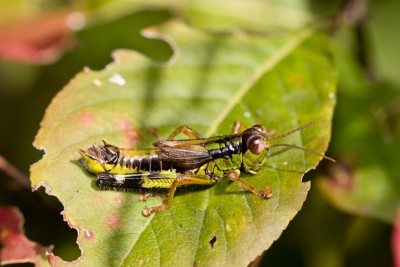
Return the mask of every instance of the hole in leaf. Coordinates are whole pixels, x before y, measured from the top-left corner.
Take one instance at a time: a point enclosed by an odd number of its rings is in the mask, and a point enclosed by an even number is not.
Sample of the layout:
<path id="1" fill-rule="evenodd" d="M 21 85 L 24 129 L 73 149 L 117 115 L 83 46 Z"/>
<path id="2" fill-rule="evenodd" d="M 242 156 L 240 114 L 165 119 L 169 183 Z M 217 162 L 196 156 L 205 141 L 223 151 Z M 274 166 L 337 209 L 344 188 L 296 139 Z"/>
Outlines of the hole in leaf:
<path id="1" fill-rule="evenodd" d="M 77 238 L 77 231 L 69 227 L 60 214 L 63 210 L 63 206 L 57 198 L 46 194 L 44 187 L 40 187 L 33 195 L 27 196 L 30 200 L 27 199 L 23 205 L 18 204 L 25 217 L 25 226 L 24 226 L 27 237 L 45 246 L 54 245 L 53 253 L 66 261 L 71 261 L 76 260 L 80 256 L 81 252 L 76 242 Z"/>
<path id="2" fill-rule="evenodd" d="M 210 240 L 209 242 L 210 244 L 211 249 L 213 250 L 214 249 L 214 245 L 217 241 L 217 237 L 214 235 Z"/>

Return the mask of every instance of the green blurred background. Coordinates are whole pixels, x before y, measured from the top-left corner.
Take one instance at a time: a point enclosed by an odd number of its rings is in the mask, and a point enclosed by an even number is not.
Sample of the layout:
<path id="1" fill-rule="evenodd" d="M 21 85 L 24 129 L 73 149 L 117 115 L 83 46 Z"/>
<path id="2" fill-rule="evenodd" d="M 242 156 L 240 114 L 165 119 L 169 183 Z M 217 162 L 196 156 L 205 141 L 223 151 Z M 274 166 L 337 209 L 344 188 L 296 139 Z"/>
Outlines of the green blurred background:
<path id="1" fill-rule="evenodd" d="M 271 6 L 278 6 L 282 11 L 280 21 L 276 21 L 258 20 L 246 9 L 233 12 L 235 5 L 242 6 L 246 1 L 221 1 L 219 13 L 209 1 L 168 1 L 168 5 L 162 1 L 62 1 L 0 0 L 0 155 L 28 177 L 29 165 L 42 158 L 42 153 L 31 146 L 46 108 L 52 99 L 74 75 L 86 66 L 92 69 L 101 69 L 112 61 L 111 52 L 118 48 L 134 49 L 157 61 L 166 61 L 172 53 L 171 48 L 161 40 L 144 38 L 140 33 L 141 29 L 177 17 L 183 19 L 193 26 L 218 32 L 234 29 L 240 29 L 259 34 L 273 34 L 297 30 L 310 23 L 327 23 L 339 74 L 338 96 L 330 148 L 327 154 L 337 159 L 338 163 L 333 166 L 325 163 L 305 178 L 312 181 L 312 188 L 303 208 L 280 238 L 257 262 L 262 266 L 393 266 L 391 236 L 400 193 L 400 169 L 398 163 L 400 124 L 400 62 L 400 35 L 397 29 L 400 25 L 400 2 L 395 0 L 373 1 L 314 1 L 308 0 L 264 1 Z M 68 227 L 59 214 L 63 208 L 56 198 L 47 196 L 42 189 L 33 193 L 22 188 L 6 172 L 0 171 L 0 205 L 17 206 L 25 216 L 25 231 L 29 238 L 44 245 L 54 244 L 54 253 L 66 260 L 76 259 L 80 253 L 75 241 L 78 233 Z M 255 6 L 264 5 L 263 1 L 249 1 Z M 59 22 L 71 19 L 70 28 Z"/>

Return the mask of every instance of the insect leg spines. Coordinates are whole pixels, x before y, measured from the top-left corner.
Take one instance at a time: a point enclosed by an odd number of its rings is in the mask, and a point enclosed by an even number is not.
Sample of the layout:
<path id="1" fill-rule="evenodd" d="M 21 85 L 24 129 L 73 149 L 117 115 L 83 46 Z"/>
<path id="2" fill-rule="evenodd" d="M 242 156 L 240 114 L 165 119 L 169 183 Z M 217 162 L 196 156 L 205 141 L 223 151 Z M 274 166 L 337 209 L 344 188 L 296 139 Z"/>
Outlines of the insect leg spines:
<path id="1" fill-rule="evenodd" d="M 149 216 L 152 214 L 151 213 L 164 211 L 166 209 L 171 205 L 174 196 L 177 188 L 184 185 L 211 185 L 217 182 L 216 181 L 211 179 L 206 175 L 200 175 L 192 173 L 181 173 L 183 174 L 178 174 L 176 178 L 173 182 L 170 188 L 167 199 L 164 203 L 158 206 L 144 208 L 142 212 L 144 216 Z"/>
<path id="2" fill-rule="evenodd" d="M 118 190 L 119 189 L 167 189 L 171 187 L 178 174 L 173 171 L 161 171 L 159 172 L 147 172 L 127 174 L 119 174 L 101 173 L 97 174 L 96 181 L 97 185 L 102 189 L 109 189 L 113 188 Z"/>

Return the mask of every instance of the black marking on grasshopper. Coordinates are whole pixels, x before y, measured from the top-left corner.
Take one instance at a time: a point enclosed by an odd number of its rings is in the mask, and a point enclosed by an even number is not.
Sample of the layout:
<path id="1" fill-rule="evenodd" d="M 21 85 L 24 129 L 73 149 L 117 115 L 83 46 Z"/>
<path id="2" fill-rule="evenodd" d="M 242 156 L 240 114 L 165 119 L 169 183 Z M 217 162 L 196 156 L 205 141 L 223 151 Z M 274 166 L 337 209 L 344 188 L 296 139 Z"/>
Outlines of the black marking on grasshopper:
<path id="1" fill-rule="evenodd" d="M 151 173 L 143 173 L 125 174 L 121 175 L 117 174 L 101 173 L 97 174 L 96 181 L 97 185 L 102 188 L 111 188 L 124 189 L 122 188 L 131 189 L 141 189 L 146 188 L 144 183 L 146 179 L 151 181 L 153 186 L 150 188 L 156 188 L 163 189 L 170 188 L 173 178 L 174 177 L 165 175 L 159 172 L 153 172 Z M 175 174 L 172 171 L 171 174 Z"/>
<path id="2" fill-rule="evenodd" d="M 233 136 L 223 136 L 208 142 L 208 139 L 200 139 L 186 140 L 187 142 L 191 143 L 191 141 L 198 143 L 198 144 L 191 145 L 187 148 L 179 148 L 168 146 L 164 146 L 165 142 L 157 144 L 159 149 L 157 153 L 162 161 L 171 164 L 175 168 L 187 170 L 191 170 L 196 169 L 208 163 L 219 159 L 228 157 L 232 159 L 232 154 L 242 154 L 242 149 L 241 138 L 237 135 Z M 185 140 L 177 140 L 183 143 Z"/>
<path id="3" fill-rule="evenodd" d="M 156 149 L 148 149 L 140 150 L 119 148 L 103 141 L 104 145 L 95 144 L 85 151 L 83 150 L 79 150 L 82 156 L 85 167 L 90 171 L 94 173 L 98 173 L 105 172 L 113 174 L 132 173 L 155 172 L 172 169 L 173 167 L 170 163 L 162 161 L 157 153 Z"/>
<path id="4" fill-rule="evenodd" d="M 161 188 L 170 189 L 167 201 L 159 206 L 143 209 L 143 215 L 148 216 L 154 212 L 160 212 L 169 207 L 175 193 L 176 188 L 185 185 L 212 185 L 225 175 L 232 181 L 238 182 L 255 195 L 268 199 L 272 194 L 268 185 L 259 190 L 240 178 L 240 169 L 253 174 L 264 164 L 269 148 L 277 146 L 291 147 L 316 154 L 332 161 L 335 160 L 308 149 L 289 144 L 271 144 L 270 141 L 287 136 L 303 129 L 315 123 L 314 121 L 283 134 L 276 136 L 271 136 L 262 125 L 255 125 L 239 133 L 244 128 L 238 123 L 234 124 L 234 134 L 230 135 L 207 138 L 200 138 L 197 132 L 186 126 L 180 127 L 171 134 L 171 139 L 164 141 L 159 141 L 154 144 L 155 148 L 142 150 L 119 148 L 104 142 L 104 146 L 94 145 L 86 151 L 80 150 L 85 162 L 85 166 L 91 171 L 97 174 L 97 183 L 101 188 L 138 189 L 144 188 L 157 189 Z M 179 140 L 170 140 L 177 135 L 181 131 L 191 139 Z"/>
<path id="5" fill-rule="evenodd" d="M 206 146 L 210 144 L 218 144 L 220 147 L 216 149 L 212 149 L 208 151 L 209 154 L 212 158 L 214 160 L 221 158 L 230 157 L 232 160 L 232 155 L 235 154 L 241 154 L 243 149 L 242 147 L 242 143 L 241 139 L 239 135 L 234 135 L 236 136 L 226 136 L 220 139 L 216 142 L 214 141 L 207 144 L 206 142 Z"/>

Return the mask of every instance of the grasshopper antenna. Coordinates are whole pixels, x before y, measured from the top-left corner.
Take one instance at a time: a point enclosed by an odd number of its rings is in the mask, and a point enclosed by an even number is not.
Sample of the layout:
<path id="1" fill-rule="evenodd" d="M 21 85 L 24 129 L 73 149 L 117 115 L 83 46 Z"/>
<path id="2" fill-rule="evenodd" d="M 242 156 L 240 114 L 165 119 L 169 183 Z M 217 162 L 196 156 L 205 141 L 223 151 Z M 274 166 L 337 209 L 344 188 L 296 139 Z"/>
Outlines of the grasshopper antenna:
<path id="1" fill-rule="evenodd" d="M 297 146 L 292 144 L 272 144 L 268 147 L 274 147 L 281 146 L 293 148 L 297 149 L 320 156 L 332 162 L 336 162 L 333 158 L 329 157 L 312 150 L 302 147 Z M 302 130 L 318 122 L 315 120 L 310 122 L 309 122 L 301 126 L 286 133 L 275 136 L 269 137 L 269 140 L 273 140 L 285 137 L 290 135 L 294 133 Z"/>
<path id="2" fill-rule="evenodd" d="M 269 140 L 273 140 L 285 137 L 290 135 L 296 132 L 303 130 L 303 129 L 308 127 L 318 122 L 316 121 L 312 121 L 310 122 L 309 122 L 301 126 L 286 133 L 275 136 L 269 137 Z"/>
<path id="3" fill-rule="evenodd" d="M 301 147 L 291 144 L 272 144 L 268 147 L 274 147 L 281 146 L 293 148 L 305 151 L 306 152 L 314 154 L 322 157 L 332 162 L 336 162 L 333 158 L 329 157 L 312 150 Z"/>

